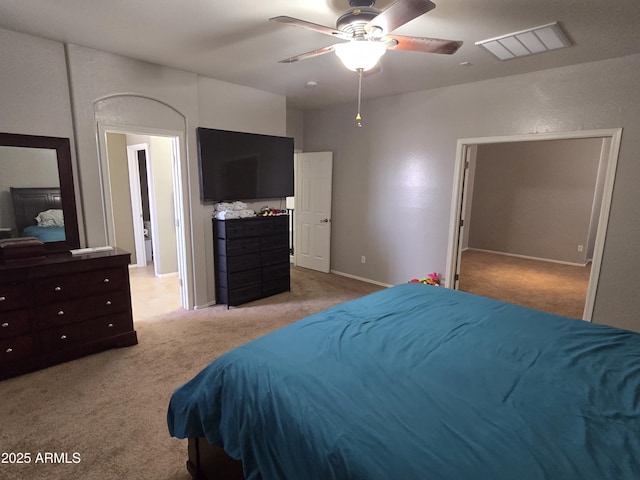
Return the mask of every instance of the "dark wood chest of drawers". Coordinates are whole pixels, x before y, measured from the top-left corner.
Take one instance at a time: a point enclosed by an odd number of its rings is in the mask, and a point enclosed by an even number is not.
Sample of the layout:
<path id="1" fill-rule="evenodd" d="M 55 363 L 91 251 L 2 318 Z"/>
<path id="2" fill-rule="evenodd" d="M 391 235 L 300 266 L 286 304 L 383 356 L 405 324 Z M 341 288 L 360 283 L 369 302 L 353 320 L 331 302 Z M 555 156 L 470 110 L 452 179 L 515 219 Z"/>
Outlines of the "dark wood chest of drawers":
<path id="1" fill-rule="evenodd" d="M 290 290 L 289 229 L 289 215 L 279 215 L 277 216 L 254 217 L 243 219 L 213 220 L 214 242 L 214 259 L 216 275 L 216 302 L 231 305 L 237 305 Z"/>
<path id="2" fill-rule="evenodd" d="M 0 380 L 107 349 L 137 344 L 137 336 L 133 326 L 128 268 L 130 254 L 118 249 L 112 251 L 91 253 L 86 255 L 56 254 L 40 259 L 0 264 Z"/>

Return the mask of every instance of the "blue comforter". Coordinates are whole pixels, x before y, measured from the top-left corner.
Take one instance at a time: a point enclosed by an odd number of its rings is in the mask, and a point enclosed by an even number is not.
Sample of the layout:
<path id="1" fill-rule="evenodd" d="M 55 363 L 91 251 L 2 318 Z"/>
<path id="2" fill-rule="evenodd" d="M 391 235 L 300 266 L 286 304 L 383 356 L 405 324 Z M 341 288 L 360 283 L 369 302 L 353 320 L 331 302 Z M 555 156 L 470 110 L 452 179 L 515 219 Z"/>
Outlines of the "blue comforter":
<path id="1" fill-rule="evenodd" d="M 174 393 L 167 412 L 170 435 L 180 438 L 203 437 L 242 462 L 248 479 L 348 479 L 379 480 L 402 479 L 501 480 L 554 479 L 569 480 L 640 480 L 640 334 L 561 317 L 452 290 L 418 284 L 405 284 L 354 300 L 306 318 L 222 355 Z"/>
<path id="2" fill-rule="evenodd" d="M 59 227 L 41 227 L 36 225 L 26 226 L 22 233 L 22 236 L 29 237 L 34 237 L 38 239 L 43 242 L 48 242 L 63 241 L 66 239 L 65 230 L 65 226 Z"/>

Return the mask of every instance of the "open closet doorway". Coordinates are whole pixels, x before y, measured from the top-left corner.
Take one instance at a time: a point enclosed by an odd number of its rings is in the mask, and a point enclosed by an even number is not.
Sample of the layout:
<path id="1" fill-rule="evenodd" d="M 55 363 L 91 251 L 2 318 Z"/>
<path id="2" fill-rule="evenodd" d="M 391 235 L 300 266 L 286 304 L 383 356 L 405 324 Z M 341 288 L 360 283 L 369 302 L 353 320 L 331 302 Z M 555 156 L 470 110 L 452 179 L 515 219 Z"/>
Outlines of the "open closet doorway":
<path id="1" fill-rule="evenodd" d="M 464 284 L 464 254 L 470 259 L 467 249 L 470 245 L 469 226 L 476 233 L 474 225 L 481 223 L 483 229 L 487 220 L 496 222 L 493 229 L 485 229 L 488 243 L 474 239 L 475 244 L 482 247 L 473 252 L 474 256 L 497 253 L 498 263 L 504 265 L 520 262 L 529 262 L 550 265 L 571 264 L 575 265 L 591 263 L 583 305 L 571 316 L 591 320 L 599 275 L 622 129 L 562 133 L 464 139 L 458 141 L 457 157 L 453 191 L 450 238 L 445 286 L 458 289 Z M 564 156 L 560 155 L 555 162 L 547 162 L 545 169 L 557 168 L 558 175 L 572 180 L 553 185 L 556 180 L 551 173 L 536 179 L 538 172 L 533 164 L 526 165 L 529 173 L 515 172 L 522 178 L 520 188 L 511 189 L 511 185 L 490 182 L 495 196 L 488 201 L 477 196 L 484 190 L 474 183 L 482 180 L 482 175 L 476 177 L 476 162 L 479 151 L 491 151 L 494 156 L 500 149 L 490 147 L 511 144 L 516 148 L 528 142 L 537 147 L 542 147 L 539 141 L 562 144 L 565 149 L 572 140 L 586 139 L 581 146 L 590 145 L 598 150 L 590 152 L 592 177 L 581 182 L 578 175 L 582 157 L 574 158 L 572 166 L 562 165 Z M 575 222 L 573 236 L 570 229 L 560 228 L 554 229 L 551 217 L 560 215 L 559 211 L 564 211 L 564 221 L 570 223 L 575 221 L 566 212 L 581 211 L 581 222 Z M 485 294 L 498 299 L 509 284 L 507 277 L 490 278 L 491 271 L 481 273 L 486 275 L 486 283 L 495 282 L 495 295 Z M 510 182 L 509 169 L 516 165 L 502 164 L 504 169 L 495 166 L 489 174 L 503 182 Z M 525 230 L 524 225 L 536 224 L 535 217 L 547 228 L 536 230 Z M 585 187 L 592 180 L 591 195 L 584 195 Z M 550 294 L 560 296 L 563 292 L 559 289 Z M 535 305 L 511 301 L 535 308 Z M 551 311 L 552 306 L 539 309 Z M 582 188 L 582 193 L 576 194 L 575 190 Z M 516 243 L 522 249 L 513 248 Z M 593 166 L 593 155 L 597 157 Z"/>
<path id="2" fill-rule="evenodd" d="M 180 273 L 180 264 L 185 252 L 180 247 L 180 228 L 181 196 L 174 193 L 180 189 L 180 178 L 177 166 L 179 162 L 179 137 L 136 133 L 105 131 L 109 195 L 112 207 L 113 233 L 113 243 L 131 253 L 131 266 L 130 270 L 132 302 L 136 320 L 153 318 L 175 310 L 183 306 L 183 285 Z"/>
<path id="3" fill-rule="evenodd" d="M 154 273 L 159 274 L 155 270 L 153 240 L 158 233 L 157 221 L 152 222 L 151 205 L 155 206 L 155 195 L 150 195 L 154 189 L 149 187 L 153 184 L 153 179 L 150 162 L 146 161 L 149 157 L 149 143 L 127 145 L 127 153 L 130 191 L 131 199 L 135 260 L 132 264 L 138 267 L 146 267 L 153 263 Z"/>

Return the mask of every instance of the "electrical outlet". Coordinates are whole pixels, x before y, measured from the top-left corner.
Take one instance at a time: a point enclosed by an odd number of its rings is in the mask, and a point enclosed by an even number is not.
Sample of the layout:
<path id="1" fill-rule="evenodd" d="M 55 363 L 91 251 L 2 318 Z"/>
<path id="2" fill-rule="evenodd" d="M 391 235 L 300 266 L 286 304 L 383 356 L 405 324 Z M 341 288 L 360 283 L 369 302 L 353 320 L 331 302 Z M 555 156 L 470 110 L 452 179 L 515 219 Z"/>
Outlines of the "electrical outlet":
<path id="1" fill-rule="evenodd" d="M 579 252 L 583 252 L 583 245 L 578 245 L 577 247 L 577 251 Z"/>
<path id="2" fill-rule="evenodd" d="M 361 256 L 361 263 L 364 264 L 366 263 L 366 258 L 365 256 Z"/>

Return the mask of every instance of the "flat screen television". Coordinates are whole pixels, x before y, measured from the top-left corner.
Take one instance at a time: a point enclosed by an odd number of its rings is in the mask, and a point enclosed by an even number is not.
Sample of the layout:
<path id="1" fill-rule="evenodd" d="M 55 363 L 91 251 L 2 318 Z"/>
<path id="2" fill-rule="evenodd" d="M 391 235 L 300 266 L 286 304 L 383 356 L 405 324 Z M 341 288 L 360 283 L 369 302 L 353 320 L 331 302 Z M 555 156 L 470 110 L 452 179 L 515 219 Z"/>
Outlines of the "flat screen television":
<path id="1" fill-rule="evenodd" d="M 294 138 L 231 131 L 198 127 L 197 138 L 202 202 L 245 201 L 294 196 Z"/>

